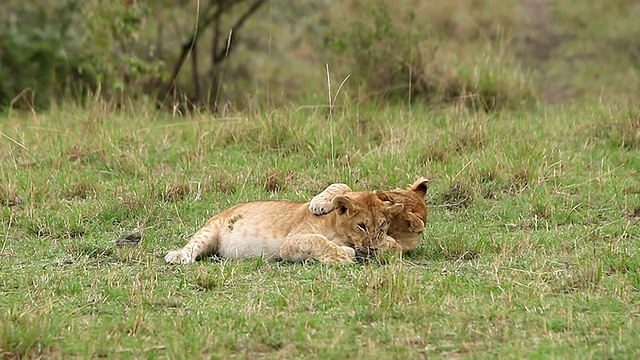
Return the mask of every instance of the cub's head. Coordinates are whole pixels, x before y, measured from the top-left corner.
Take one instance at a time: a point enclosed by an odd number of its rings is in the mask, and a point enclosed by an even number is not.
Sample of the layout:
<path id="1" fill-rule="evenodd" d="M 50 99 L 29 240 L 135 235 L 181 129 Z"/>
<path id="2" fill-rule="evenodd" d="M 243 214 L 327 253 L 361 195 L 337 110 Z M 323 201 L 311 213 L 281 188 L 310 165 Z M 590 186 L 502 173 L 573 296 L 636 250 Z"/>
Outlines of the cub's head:
<path id="1" fill-rule="evenodd" d="M 332 202 L 336 215 L 336 229 L 340 236 L 344 237 L 350 243 L 346 244 L 354 247 L 358 250 L 376 247 L 387 240 L 387 233 L 392 219 L 401 215 L 403 211 L 404 205 L 400 203 L 393 203 L 381 200 L 372 192 L 361 191 L 357 192 L 349 192 L 345 194 L 334 197 Z"/>
<path id="2" fill-rule="evenodd" d="M 406 189 L 399 189 L 388 191 L 376 191 L 374 192 L 381 201 L 404 205 L 404 210 L 391 218 L 391 223 L 388 232 L 389 236 L 393 237 L 402 248 L 403 252 L 409 251 L 417 247 L 421 234 L 424 231 L 428 212 L 425 202 L 425 198 L 428 187 L 428 181 L 424 178 L 420 178 Z"/>

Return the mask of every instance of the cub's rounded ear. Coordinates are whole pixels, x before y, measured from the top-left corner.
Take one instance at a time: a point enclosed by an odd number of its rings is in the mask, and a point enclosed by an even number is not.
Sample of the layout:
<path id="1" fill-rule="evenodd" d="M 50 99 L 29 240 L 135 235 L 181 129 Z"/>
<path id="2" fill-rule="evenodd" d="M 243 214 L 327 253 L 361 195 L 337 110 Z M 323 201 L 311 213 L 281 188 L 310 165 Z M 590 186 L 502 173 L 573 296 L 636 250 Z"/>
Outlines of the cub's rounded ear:
<path id="1" fill-rule="evenodd" d="M 404 204 L 400 203 L 395 203 L 388 201 L 383 201 L 384 209 L 389 215 L 395 216 L 398 215 L 402 213 L 404 209 Z"/>
<path id="2" fill-rule="evenodd" d="M 407 219 L 407 224 L 411 232 L 421 232 L 425 230 L 425 224 L 423 220 L 413 213 L 408 213 L 407 216 L 406 221 Z"/>
<path id="3" fill-rule="evenodd" d="M 422 197 L 425 197 L 428 189 L 428 186 L 429 180 L 423 177 L 421 177 L 413 183 L 408 189 L 417 193 Z"/>
<path id="4" fill-rule="evenodd" d="M 332 204 L 335 210 L 341 215 L 347 214 L 346 215 L 350 216 L 354 215 L 355 211 L 355 206 L 352 200 L 347 196 L 339 195 L 332 198 Z"/>

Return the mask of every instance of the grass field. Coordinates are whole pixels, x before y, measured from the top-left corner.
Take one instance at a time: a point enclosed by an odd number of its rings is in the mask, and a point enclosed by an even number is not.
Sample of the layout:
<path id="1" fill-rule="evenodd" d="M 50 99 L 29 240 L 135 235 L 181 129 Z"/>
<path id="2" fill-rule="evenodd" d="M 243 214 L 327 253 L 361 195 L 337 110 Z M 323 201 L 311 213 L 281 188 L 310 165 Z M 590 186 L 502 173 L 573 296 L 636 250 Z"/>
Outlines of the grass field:
<path id="1" fill-rule="evenodd" d="M 219 118 L 207 114 L 177 117 L 140 110 L 116 110 L 96 105 L 88 110 L 62 106 L 40 114 L 9 112 L 0 118 L 0 358 L 132 357 L 143 358 L 255 357 L 388 358 L 447 357 L 512 358 L 636 358 L 640 353 L 640 122 L 637 110 L 607 105 L 539 106 L 532 109 L 485 113 L 454 106 L 437 110 L 398 108 L 336 107 L 331 118 L 324 107 L 291 108 Z M 259 199 L 307 200 L 332 182 L 346 182 L 355 189 L 404 187 L 422 174 L 432 181 L 427 197 L 430 214 L 420 248 L 403 258 L 337 267 L 256 260 L 231 262 L 210 258 L 189 266 L 168 266 L 162 258 L 168 250 L 181 246 L 211 215 L 235 203 Z M 145 225 L 138 247 L 115 247 L 114 240 Z"/>

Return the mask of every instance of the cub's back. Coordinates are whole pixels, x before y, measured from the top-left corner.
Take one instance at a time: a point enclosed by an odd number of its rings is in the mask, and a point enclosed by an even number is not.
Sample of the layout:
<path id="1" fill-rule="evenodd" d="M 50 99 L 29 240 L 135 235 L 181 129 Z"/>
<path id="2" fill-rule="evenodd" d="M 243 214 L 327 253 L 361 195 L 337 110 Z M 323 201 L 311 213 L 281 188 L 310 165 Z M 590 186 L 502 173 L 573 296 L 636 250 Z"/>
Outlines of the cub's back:
<path id="1" fill-rule="evenodd" d="M 305 219 L 309 212 L 305 203 L 285 201 L 256 201 L 236 205 L 215 216 L 212 221 L 220 221 L 218 255 L 233 259 L 264 256 L 265 258 L 278 259 L 280 245 L 293 227 Z"/>
<path id="2" fill-rule="evenodd" d="M 293 224 L 292 220 L 305 216 L 305 203 L 288 201 L 255 201 L 238 204 L 220 213 L 217 217 L 225 218 L 228 230 L 232 232 L 237 229 L 250 227 L 251 228 L 259 228 L 267 230 L 275 230 L 288 232 Z"/>

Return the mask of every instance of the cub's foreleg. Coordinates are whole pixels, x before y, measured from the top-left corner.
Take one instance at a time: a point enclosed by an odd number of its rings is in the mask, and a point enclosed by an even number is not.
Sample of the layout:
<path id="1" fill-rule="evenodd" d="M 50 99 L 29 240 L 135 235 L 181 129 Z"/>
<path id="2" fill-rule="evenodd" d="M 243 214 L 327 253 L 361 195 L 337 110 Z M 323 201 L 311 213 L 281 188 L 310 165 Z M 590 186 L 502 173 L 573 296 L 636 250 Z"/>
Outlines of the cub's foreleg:
<path id="1" fill-rule="evenodd" d="M 318 234 L 293 234 L 286 237 L 280 248 L 280 255 L 282 259 L 294 262 L 299 262 L 311 258 L 319 260 L 327 264 L 350 263 L 355 256 L 355 250 L 347 246 L 340 246 L 328 240 L 324 235 Z"/>
<path id="2" fill-rule="evenodd" d="M 204 256 L 212 254 L 216 252 L 218 247 L 218 238 L 221 220 L 215 217 L 206 222 L 208 223 L 200 229 L 192 236 L 188 242 L 182 249 L 170 251 L 165 257 L 165 262 L 172 264 L 188 264 L 193 262 L 200 256 Z"/>
<path id="3" fill-rule="evenodd" d="M 329 213 L 333 210 L 333 206 L 332 201 L 335 196 L 342 195 L 346 193 L 352 191 L 348 185 L 340 183 L 335 183 L 330 185 L 324 190 L 313 198 L 309 204 L 309 209 L 313 214 L 317 215 L 321 215 Z"/>

